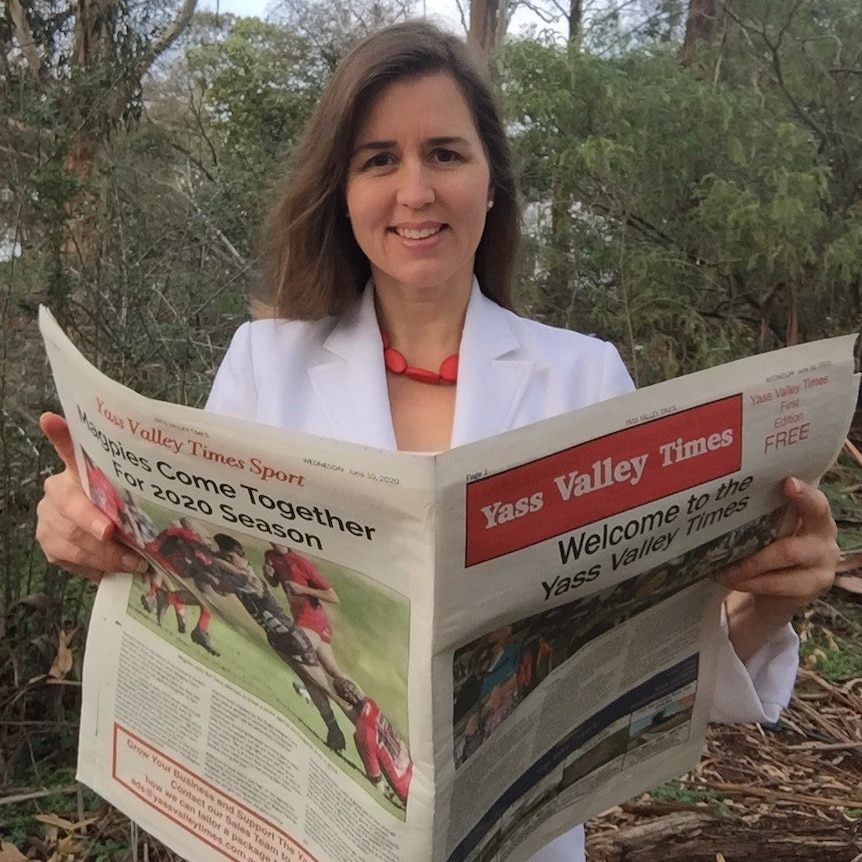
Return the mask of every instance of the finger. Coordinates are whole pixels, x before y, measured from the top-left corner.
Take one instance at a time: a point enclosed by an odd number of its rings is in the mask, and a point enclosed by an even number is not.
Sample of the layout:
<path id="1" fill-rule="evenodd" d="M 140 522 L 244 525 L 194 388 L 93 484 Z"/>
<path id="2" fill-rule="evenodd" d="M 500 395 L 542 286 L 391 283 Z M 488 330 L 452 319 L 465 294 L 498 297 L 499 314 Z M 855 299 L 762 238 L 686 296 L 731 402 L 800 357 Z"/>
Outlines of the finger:
<path id="1" fill-rule="evenodd" d="M 111 566 L 105 569 L 76 564 L 68 561 L 49 561 L 69 572 L 97 583 L 107 574 L 120 573 L 126 573 L 139 575 L 142 580 L 146 581 L 146 572 L 140 569 L 133 569 L 130 565 L 118 566 Z M 128 553 L 124 559 L 128 558 L 132 558 Z"/>
<path id="2" fill-rule="evenodd" d="M 795 510 L 798 520 L 796 535 L 816 533 L 832 537 L 837 536 L 837 528 L 833 519 L 829 502 L 824 493 L 812 485 L 794 477 L 789 477 L 784 481 L 783 488 L 785 495 Z"/>
<path id="3" fill-rule="evenodd" d="M 794 569 L 769 571 L 743 580 L 737 580 L 732 583 L 721 581 L 724 585 L 738 592 L 749 593 L 756 595 L 802 599 L 806 599 L 806 603 L 829 589 L 834 581 L 834 575 L 826 568 L 816 568 L 805 570 Z"/>
<path id="4" fill-rule="evenodd" d="M 815 534 L 782 538 L 744 560 L 726 568 L 716 575 L 716 580 L 728 588 L 744 592 L 793 596 L 816 596 L 829 589 L 834 581 L 835 567 L 840 556 L 840 552 L 833 538 Z"/>
<path id="5" fill-rule="evenodd" d="M 148 566 L 147 562 L 136 553 L 115 540 L 101 541 L 68 525 L 55 513 L 47 512 L 40 520 L 37 530 L 37 538 L 49 562 L 92 580 L 99 580 L 105 572 L 119 572 L 142 573 Z"/>
<path id="6" fill-rule="evenodd" d="M 53 445 L 58 455 L 62 460 L 66 468 L 77 476 L 78 472 L 73 441 L 65 418 L 55 413 L 47 412 L 42 414 L 39 421 L 41 430 Z"/>
<path id="7" fill-rule="evenodd" d="M 739 561 L 726 567 L 716 575 L 716 579 L 727 586 L 735 587 L 736 583 L 747 580 L 769 572 L 785 571 L 817 565 L 828 556 L 823 538 L 817 536 L 788 536 L 774 541 L 762 549 Z"/>
<path id="8" fill-rule="evenodd" d="M 111 536 L 115 528 L 113 521 L 94 504 L 86 495 L 77 476 L 67 470 L 60 474 L 48 477 L 44 484 L 45 496 L 42 501 L 45 505 L 44 510 L 40 508 L 40 516 L 50 513 L 57 513 L 51 518 L 53 526 L 63 535 L 67 533 L 73 528 L 89 535 L 99 541 L 104 540 Z"/>
<path id="9" fill-rule="evenodd" d="M 840 550 L 837 544 L 837 531 L 828 500 L 822 492 L 813 486 L 793 477 L 788 477 L 783 484 L 784 491 L 796 514 L 797 527 L 793 535 L 780 538 L 759 551 L 721 571 L 716 577 L 719 582 L 731 588 L 738 588 L 739 584 L 765 573 L 789 571 L 796 569 L 826 569 L 833 573 L 840 557 Z"/>
<path id="10" fill-rule="evenodd" d="M 72 564 L 67 564 L 56 562 L 54 564 L 73 574 L 98 584 L 107 572 L 102 571 L 81 566 L 76 566 Z"/>
<path id="11" fill-rule="evenodd" d="M 119 571 L 142 572 L 147 564 L 138 554 L 121 543 L 110 538 L 112 532 L 115 528 L 113 522 L 88 499 L 75 478 L 65 471 L 57 476 L 49 477 L 45 483 L 46 493 L 37 506 L 36 538 L 50 561 L 67 567 L 71 565 L 102 571 Z"/>

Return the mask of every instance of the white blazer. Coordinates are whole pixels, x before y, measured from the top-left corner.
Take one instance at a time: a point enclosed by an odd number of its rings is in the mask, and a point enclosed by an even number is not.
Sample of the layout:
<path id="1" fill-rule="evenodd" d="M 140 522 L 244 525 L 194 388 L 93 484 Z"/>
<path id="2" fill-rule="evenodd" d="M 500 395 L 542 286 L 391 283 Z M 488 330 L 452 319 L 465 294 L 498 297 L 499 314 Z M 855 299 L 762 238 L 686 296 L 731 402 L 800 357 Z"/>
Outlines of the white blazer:
<path id="1" fill-rule="evenodd" d="M 370 284 L 353 310 L 339 318 L 330 317 L 316 322 L 265 320 L 244 324 L 236 333 L 213 386 L 207 409 L 274 425 L 381 448 L 395 449 L 380 333 L 373 302 L 373 290 Z M 630 391 L 634 386 L 615 348 L 608 343 L 570 331 L 545 326 L 505 310 L 483 295 L 474 281 L 460 347 L 459 376 L 451 446 L 462 445 Z"/>
<path id="2" fill-rule="evenodd" d="M 396 449 L 380 334 L 373 301 L 373 285 L 369 285 L 354 308 L 340 317 L 313 321 L 260 320 L 242 325 L 236 333 L 215 380 L 206 408 L 218 413 L 384 449 Z M 460 346 L 459 371 L 451 446 L 462 445 L 631 391 L 634 385 L 616 349 L 607 342 L 519 317 L 485 297 L 474 280 Z M 722 643 L 713 720 L 774 722 L 789 699 L 797 670 L 798 640 L 789 626 L 771 639 L 744 667 L 726 638 Z M 580 862 L 584 859 L 583 830 L 578 828 L 557 839 L 537 854 L 530 862 Z"/>

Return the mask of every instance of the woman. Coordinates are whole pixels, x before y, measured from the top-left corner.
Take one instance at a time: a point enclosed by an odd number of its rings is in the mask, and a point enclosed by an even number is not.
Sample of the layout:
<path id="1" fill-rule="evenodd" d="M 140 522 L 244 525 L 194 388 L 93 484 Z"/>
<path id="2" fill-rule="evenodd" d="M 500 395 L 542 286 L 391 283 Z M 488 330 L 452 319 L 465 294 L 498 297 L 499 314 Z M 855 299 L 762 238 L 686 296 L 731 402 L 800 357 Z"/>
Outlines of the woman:
<path id="1" fill-rule="evenodd" d="M 606 343 L 525 320 L 512 313 L 512 279 L 520 229 L 510 152 L 491 88 L 459 40 L 419 21 L 389 27 L 361 43 L 340 65 L 321 100 L 263 236 L 267 318 L 240 327 L 219 371 L 207 407 L 217 412 L 360 443 L 417 452 L 434 452 L 559 414 L 630 390 L 633 385 L 615 349 Z M 783 487 L 799 518 L 797 531 L 722 573 L 721 581 L 732 590 L 725 603 L 728 636 L 721 663 L 718 719 L 774 720 L 789 697 L 796 668 L 796 639 L 787 623 L 795 612 L 831 585 L 837 560 L 836 530 L 824 495 L 808 485 L 790 477 Z M 139 571 L 140 563 L 112 539 L 112 526 L 82 493 L 64 420 L 48 413 L 41 424 L 67 466 L 64 472 L 47 480 L 36 534 L 49 560 L 87 577 L 98 578 L 104 571 Z M 536 862 L 572 862 L 583 859 L 583 831 L 576 828 L 534 856 Z"/>

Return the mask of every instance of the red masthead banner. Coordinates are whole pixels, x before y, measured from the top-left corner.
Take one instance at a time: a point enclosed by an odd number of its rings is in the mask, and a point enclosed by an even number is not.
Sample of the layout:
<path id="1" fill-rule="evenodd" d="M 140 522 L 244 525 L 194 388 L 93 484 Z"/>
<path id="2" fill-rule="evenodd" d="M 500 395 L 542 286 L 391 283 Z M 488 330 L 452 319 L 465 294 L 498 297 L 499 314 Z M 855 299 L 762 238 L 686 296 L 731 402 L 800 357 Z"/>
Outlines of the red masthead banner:
<path id="1" fill-rule="evenodd" d="M 466 491 L 466 566 L 470 566 L 496 558 L 739 470 L 741 465 L 742 395 L 735 395 L 611 434 L 468 484 Z"/>

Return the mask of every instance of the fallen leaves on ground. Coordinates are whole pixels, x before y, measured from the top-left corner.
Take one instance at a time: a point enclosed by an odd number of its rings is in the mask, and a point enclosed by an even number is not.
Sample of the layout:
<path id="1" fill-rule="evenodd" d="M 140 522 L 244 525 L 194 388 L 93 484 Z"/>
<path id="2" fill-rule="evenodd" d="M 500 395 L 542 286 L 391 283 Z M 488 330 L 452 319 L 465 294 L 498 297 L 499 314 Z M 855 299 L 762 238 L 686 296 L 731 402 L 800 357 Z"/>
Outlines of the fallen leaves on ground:
<path id="1" fill-rule="evenodd" d="M 811 671 L 801 669 L 797 693 L 777 728 L 767 729 L 758 725 L 712 726 L 709 731 L 706 751 L 697 768 L 679 781 L 679 800 L 655 799 L 649 794 L 613 809 L 588 824 L 588 857 L 591 862 L 700 862 L 766 860 L 770 862 L 862 862 L 862 678 L 833 685 Z"/>

